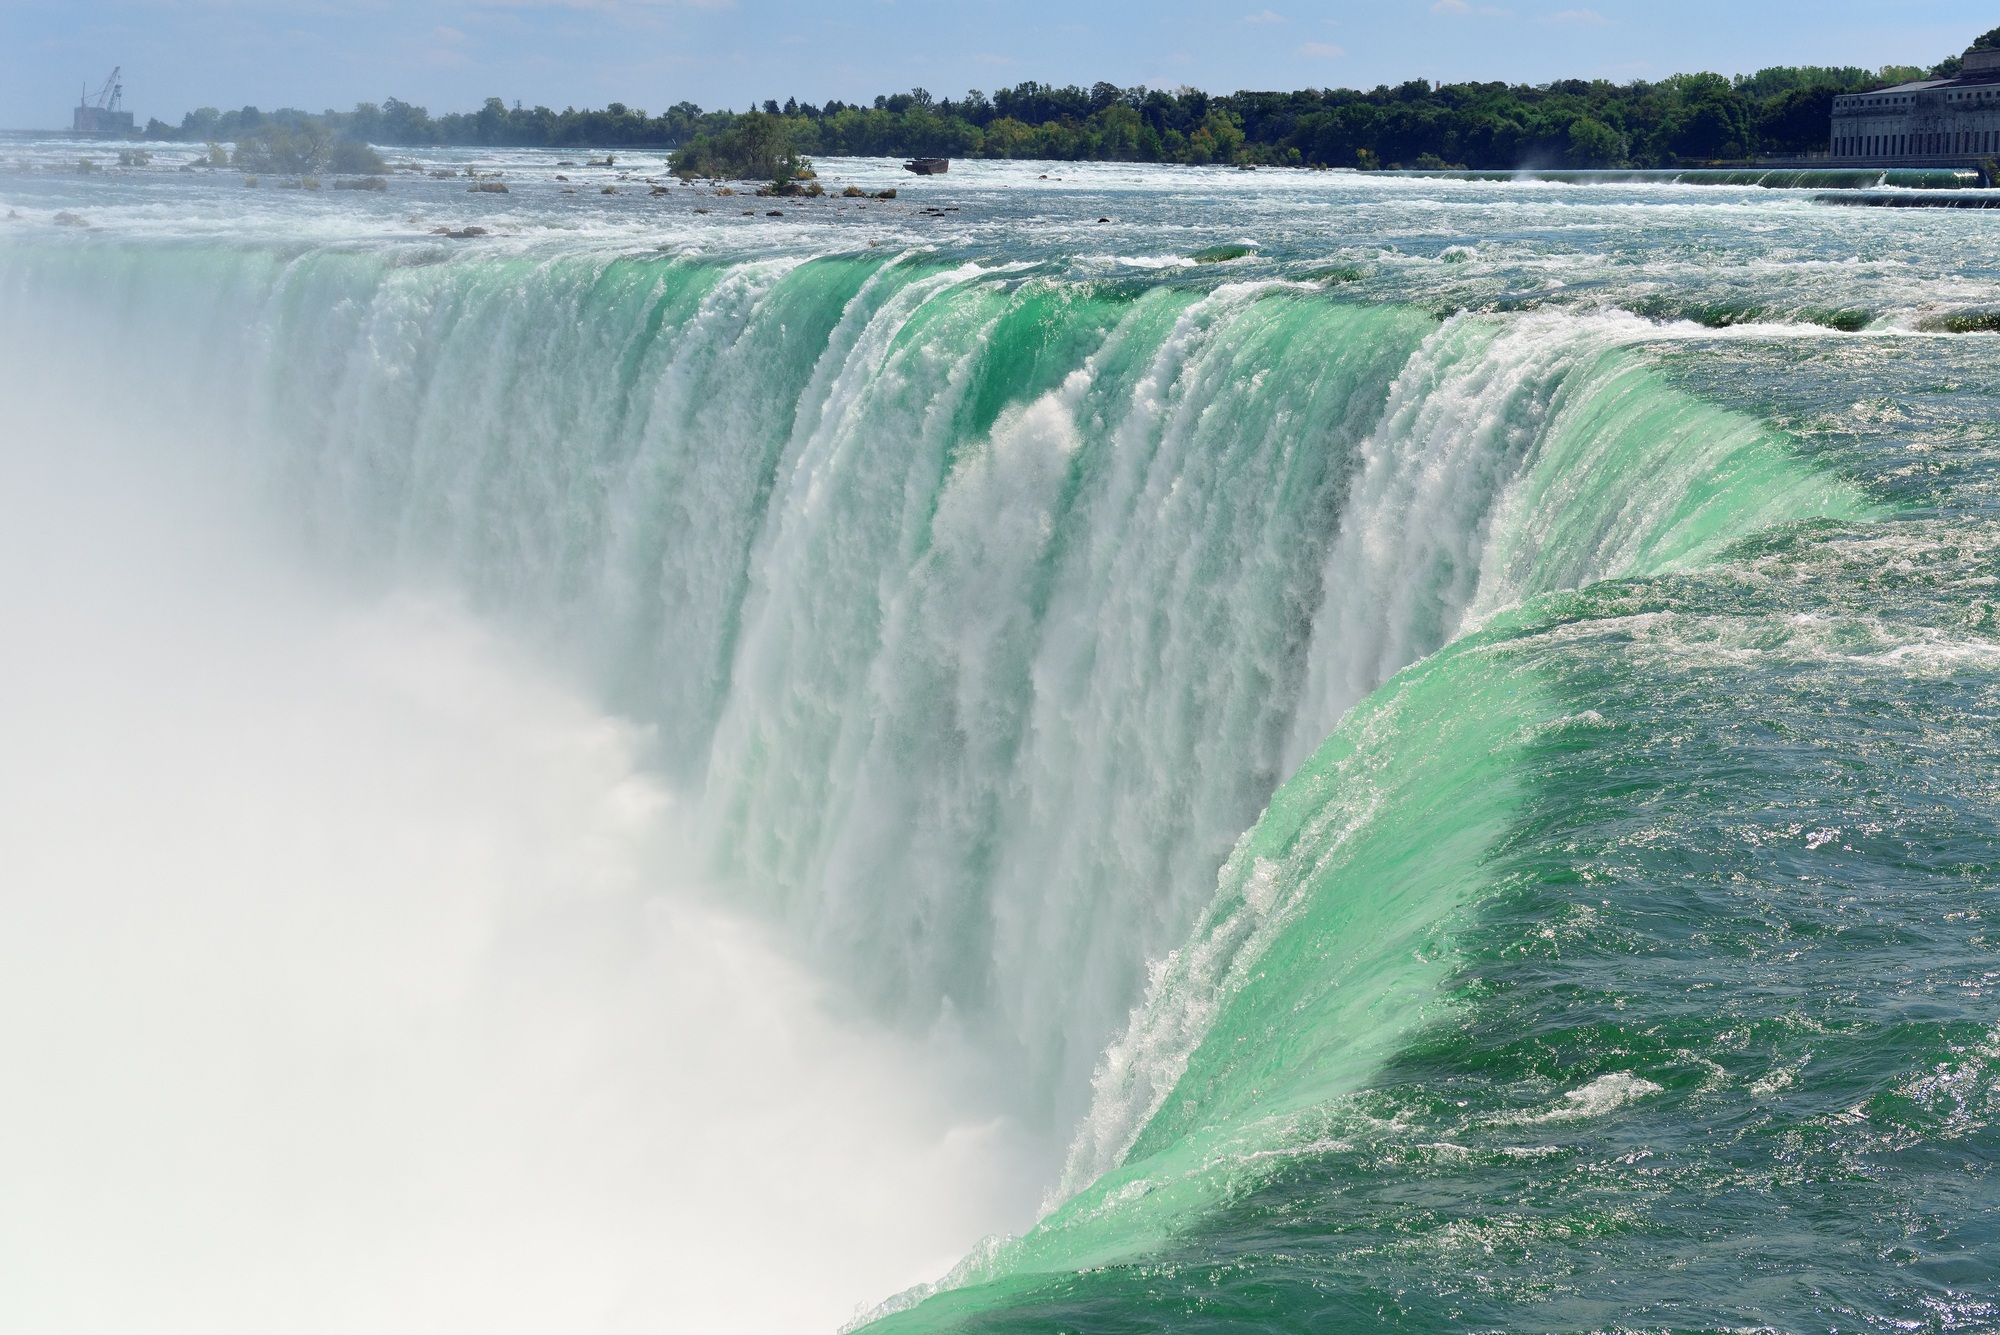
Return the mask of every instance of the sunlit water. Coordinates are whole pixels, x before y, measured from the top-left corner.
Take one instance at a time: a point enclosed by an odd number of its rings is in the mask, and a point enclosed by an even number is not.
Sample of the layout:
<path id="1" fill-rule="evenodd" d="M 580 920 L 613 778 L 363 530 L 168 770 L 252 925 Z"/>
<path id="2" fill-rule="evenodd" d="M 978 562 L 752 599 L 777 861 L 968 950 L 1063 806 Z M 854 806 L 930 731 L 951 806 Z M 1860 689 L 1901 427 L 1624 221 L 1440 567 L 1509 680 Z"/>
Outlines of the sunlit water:
<path id="1" fill-rule="evenodd" d="M 21 1330 L 821 1329 L 968 1258 L 885 1308 L 890 1329 L 1978 1329 L 2000 1324 L 1992 1180 L 2000 1048 L 1992 985 L 2000 597 L 1993 409 L 2000 245 L 1981 213 L 1825 208 L 1804 192 L 1389 180 L 1347 174 L 1012 163 L 909 178 L 890 162 L 823 162 L 824 199 L 761 198 L 673 181 L 658 156 L 398 150 L 386 191 L 255 187 L 173 145 L 120 169 L 112 146 L 10 141 L 0 182 L 0 334 L 7 356 L 5 884 L 0 1310 Z"/>

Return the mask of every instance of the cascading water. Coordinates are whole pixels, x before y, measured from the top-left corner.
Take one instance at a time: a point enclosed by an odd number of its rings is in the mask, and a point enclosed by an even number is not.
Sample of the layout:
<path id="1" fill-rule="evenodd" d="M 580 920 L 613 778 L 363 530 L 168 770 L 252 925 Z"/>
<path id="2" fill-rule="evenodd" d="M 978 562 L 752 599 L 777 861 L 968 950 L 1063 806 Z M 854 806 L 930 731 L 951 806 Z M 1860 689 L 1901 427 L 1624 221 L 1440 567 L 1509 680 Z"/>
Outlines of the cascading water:
<path id="1" fill-rule="evenodd" d="M 108 312 L 156 349 L 159 389 L 320 566 L 388 588 L 446 588 L 641 728 L 633 745 L 681 809 L 699 876 L 832 982 L 837 1005 L 926 1049 L 967 1099 L 1038 1143 L 1048 1193 L 1041 1222 L 878 1311 L 887 1328 L 1042 1329 L 1117 1310 L 1141 1327 L 1314 1319 L 1514 1321 L 1519 1302 L 1547 1303 L 1540 1325 L 1640 1319 L 1605 1286 L 1662 1236 L 1636 1178 L 1602 1218 L 1560 1220 L 1562 1192 L 1497 1187 L 1480 1173 L 1612 1153 L 1544 1142 L 1729 1107 L 1728 1016 L 1667 1046 L 1620 1027 L 1678 1012 L 1672 989 L 1623 998 L 1581 1038 L 1533 1006 L 1544 992 L 1598 1004 L 1562 951 L 1675 955 L 1703 987 L 1734 986 L 1700 914 L 1611 928 L 1699 851 L 1730 886 L 1768 880 L 1769 867 L 1705 850 L 1769 847 L 1791 763 L 1771 740 L 1667 739 L 1674 711 L 1750 702 L 1772 721 L 1812 707 L 1763 662 L 1865 672 L 1944 633 L 1923 608 L 1852 631 L 1819 569 L 1898 524 L 1913 504 L 1859 444 L 1823 450 L 1844 377 L 1801 362 L 1869 342 L 1794 321 L 1751 336 L 1641 320 L 1657 290 L 1523 301 L 1518 286 L 1562 257 L 1593 274 L 1602 253 L 1560 233 L 1477 263 L 1449 236 L 1426 263 L 1394 249 L 1434 191 L 1484 226 L 1518 208 L 1527 186 L 1389 186 L 1355 240 L 1374 257 L 1328 272 L 1286 183 L 1225 224 L 1269 229 L 1275 256 L 1213 274 L 1147 256 L 1175 232 L 1167 213 L 1128 226 L 1132 257 L 1088 259 L 996 194 L 991 225 L 943 248 L 797 236 L 733 250 L 696 221 L 685 242 L 644 250 L 625 234 L 579 241 L 525 234 L 452 254 L 422 237 L 13 238 L 0 245 L 1 319 L 87 342 Z M 1453 1240 L 1476 1234 L 1506 1253 L 1471 1290 Z M 1680 296 L 1694 310 L 1726 264 L 1685 258 Z M 1598 778 L 1634 769 L 1650 777 L 1603 782 L 1654 817 L 1603 813 Z M 1685 1170 L 1691 1192 L 1707 1149 L 1659 1126 Z M 1678 221 L 1692 193 L 1631 188 Z M 1712 361 L 1742 367 L 1750 390 L 1703 379 Z M 1784 1030 L 1741 999 L 1742 1033 Z M 1784 383 L 1822 386 L 1809 404 L 1778 403 Z M 1921 1284 L 1855 1310 L 1901 1311 Z M 1665 1277 L 1645 1301 L 1681 1301 Z"/>

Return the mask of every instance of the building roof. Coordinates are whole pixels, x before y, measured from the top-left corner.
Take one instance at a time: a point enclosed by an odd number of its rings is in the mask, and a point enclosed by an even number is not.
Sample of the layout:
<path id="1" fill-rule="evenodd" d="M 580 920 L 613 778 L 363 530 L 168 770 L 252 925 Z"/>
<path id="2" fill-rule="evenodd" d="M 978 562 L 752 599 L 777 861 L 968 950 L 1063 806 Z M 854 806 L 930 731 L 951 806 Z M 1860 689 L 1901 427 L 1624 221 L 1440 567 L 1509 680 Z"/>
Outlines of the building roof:
<path id="1" fill-rule="evenodd" d="M 1942 89 L 1951 89 L 1967 87 L 1990 87 L 2000 80 L 1988 75 L 1981 77 L 1917 81 L 1886 88 L 1839 95 L 1835 101 L 1844 104 L 1870 98 L 1913 94 Z"/>
<path id="2" fill-rule="evenodd" d="M 1841 95 L 1837 100 L 1843 102 L 1858 98 L 1917 93 L 1943 88 L 1991 84 L 2000 80 L 2000 49 L 1985 49 L 1975 46 L 1962 56 L 1963 73 L 1956 78 L 1913 81 L 1891 87 Z"/>

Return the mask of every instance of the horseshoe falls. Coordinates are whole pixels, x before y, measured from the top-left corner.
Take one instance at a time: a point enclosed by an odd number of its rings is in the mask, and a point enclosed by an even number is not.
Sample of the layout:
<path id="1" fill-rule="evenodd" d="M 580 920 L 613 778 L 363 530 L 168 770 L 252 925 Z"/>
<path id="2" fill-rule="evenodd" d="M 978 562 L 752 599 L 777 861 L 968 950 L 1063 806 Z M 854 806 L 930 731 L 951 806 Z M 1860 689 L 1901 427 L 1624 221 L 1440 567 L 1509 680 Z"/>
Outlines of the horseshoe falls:
<path id="1" fill-rule="evenodd" d="M 0 179 L 0 609 L 9 628 L 0 788 L 0 1318 L 17 1331 L 642 1331 L 1976 1330 L 2000 1327 L 2000 953 L 2000 597 L 2000 246 L 1977 211 L 1830 209 L 1783 189 L 1415 180 L 1323 173 L 977 163 L 910 184 L 886 161 L 833 163 L 826 178 L 900 198 L 801 200 L 749 214 L 704 186 L 600 195 L 640 167 L 576 169 L 538 152 L 419 152 L 386 192 L 282 192 L 176 162 L 79 176 L 69 143 L 21 140 Z M 429 172 L 504 171 L 504 197 Z"/>

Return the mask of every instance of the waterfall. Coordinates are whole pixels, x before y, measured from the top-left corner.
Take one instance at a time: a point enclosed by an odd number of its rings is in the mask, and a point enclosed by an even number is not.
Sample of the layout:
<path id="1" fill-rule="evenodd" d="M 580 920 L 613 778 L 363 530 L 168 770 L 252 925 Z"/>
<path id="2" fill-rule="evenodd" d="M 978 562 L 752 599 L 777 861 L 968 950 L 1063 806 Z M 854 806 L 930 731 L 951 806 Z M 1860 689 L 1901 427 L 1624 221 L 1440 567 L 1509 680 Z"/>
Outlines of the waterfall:
<path id="1" fill-rule="evenodd" d="M 644 732 L 645 762 L 694 813 L 703 873 L 761 916 L 875 1018 L 914 1036 L 948 1034 L 982 1052 L 994 1096 L 1032 1125 L 1079 1132 L 1047 1220 L 1023 1243 L 993 1250 L 961 1280 L 1127 1256 L 1287 1145 L 1310 1139 L 1309 1111 L 1355 1083 L 1432 1005 L 1445 967 L 1424 936 L 1475 892 L 1476 869 L 1510 810 L 1510 751 L 1574 726 L 1506 646 L 1554 630 L 1519 605 L 1569 588 L 1699 564 L 1771 523 L 1867 513 L 1858 491 L 1801 463 L 1778 432 L 1675 390 L 1634 350 L 1660 331 L 1621 315 L 1449 316 L 1344 301 L 1309 284 L 1097 281 L 912 254 L 749 259 L 108 245 L 91 254 L 22 245 L 0 251 L 0 296 L 17 319 L 112 311 L 179 388 L 177 406 L 241 456 L 316 560 L 390 584 L 441 582 L 583 680 Z"/>

